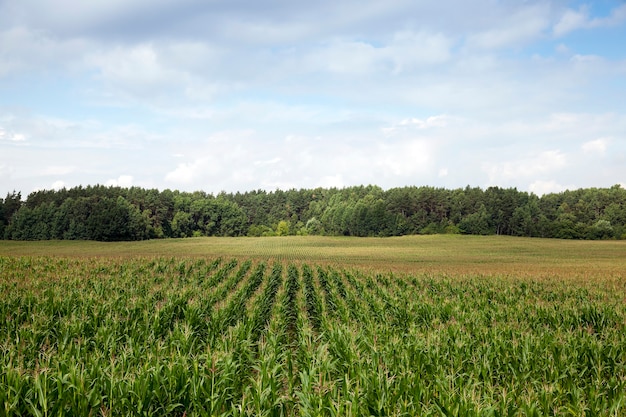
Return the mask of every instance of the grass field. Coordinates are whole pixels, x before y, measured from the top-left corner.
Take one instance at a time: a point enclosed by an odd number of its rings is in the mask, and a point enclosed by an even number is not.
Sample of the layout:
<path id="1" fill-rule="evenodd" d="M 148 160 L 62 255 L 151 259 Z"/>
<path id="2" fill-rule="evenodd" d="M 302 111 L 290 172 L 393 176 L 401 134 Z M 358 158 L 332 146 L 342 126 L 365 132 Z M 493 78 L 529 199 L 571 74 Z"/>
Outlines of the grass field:
<path id="1" fill-rule="evenodd" d="M 399 238 L 369 239 L 314 237 L 248 238 L 206 238 L 125 243 L 65 242 L 0 242 L 0 416 L 113 415 L 388 416 L 541 416 L 545 415 L 626 416 L 626 241 L 585 242 L 497 237 L 416 236 Z"/>
<path id="2" fill-rule="evenodd" d="M 107 243 L 86 241 L 51 241 L 30 242 L 0 241 L 0 255 L 20 256 L 137 257 L 171 256 L 176 257 L 232 257 L 243 259 L 298 261 L 399 272 L 437 272 L 459 274 L 475 273 L 480 274 L 558 275 L 568 277 L 598 275 L 603 276 L 619 274 L 626 270 L 626 241 L 585 241 L 487 236 L 430 235 L 387 238 L 363 238 L 307 236 L 252 238 L 196 238 Z"/>

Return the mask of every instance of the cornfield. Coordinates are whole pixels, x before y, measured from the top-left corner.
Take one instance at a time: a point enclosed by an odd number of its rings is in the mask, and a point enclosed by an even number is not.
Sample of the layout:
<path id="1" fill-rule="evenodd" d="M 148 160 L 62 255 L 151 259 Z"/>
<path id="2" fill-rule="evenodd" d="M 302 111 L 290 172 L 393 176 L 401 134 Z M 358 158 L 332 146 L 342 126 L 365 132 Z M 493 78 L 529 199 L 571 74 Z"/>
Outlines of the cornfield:
<path id="1" fill-rule="evenodd" d="M 590 285 L 557 277 L 536 279 L 502 276 L 382 273 L 369 270 L 286 260 L 163 257 L 109 258 L 32 257 L 0 257 L 0 416 L 150 416 L 541 416 L 545 415 L 626 416 L 626 285 L 620 280 Z"/>

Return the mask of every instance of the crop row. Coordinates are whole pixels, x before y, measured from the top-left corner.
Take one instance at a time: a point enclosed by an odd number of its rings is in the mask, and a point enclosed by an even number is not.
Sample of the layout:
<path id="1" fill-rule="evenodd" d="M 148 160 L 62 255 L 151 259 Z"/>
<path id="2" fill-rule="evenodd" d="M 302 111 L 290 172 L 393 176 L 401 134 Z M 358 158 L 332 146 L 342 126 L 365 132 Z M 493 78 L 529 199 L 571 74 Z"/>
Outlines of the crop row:
<path id="1" fill-rule="evenodd" d="M 244 260 L 155 258 L 126 259 L 0 258 L 0 415 L 303 415 L 626 415 L 626 285 L 614 282 L 609 286 L 573 285 L 564 278 L 537 280 L 507 277 L 403 275 L 383 274 L 330 266 Z"/>

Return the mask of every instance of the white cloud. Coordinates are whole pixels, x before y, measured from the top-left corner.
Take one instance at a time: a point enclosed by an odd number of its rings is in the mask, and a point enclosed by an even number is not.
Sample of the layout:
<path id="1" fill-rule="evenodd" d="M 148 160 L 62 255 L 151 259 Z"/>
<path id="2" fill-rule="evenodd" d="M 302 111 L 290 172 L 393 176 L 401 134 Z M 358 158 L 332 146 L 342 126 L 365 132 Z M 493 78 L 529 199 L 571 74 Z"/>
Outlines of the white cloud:
<path id="1" fill-rule="evenodd" d="M 518 159 L 495 163 L 484 163 L 483 170 L 488 174 L 490 183 L 498 183 L 502 181 L 518 180 L 521 178 L 527 178 L 552 172 L 557 171 L 565 166 L 567 162 L 567 156 L 558 150 L 549 150 Z"/>
<path id="2" fill-rule="evenodd" d="M 562 36 L 573 31 L 581 29 L 588 29 L 600 27 L 607 27 L 614 26 L 621 23 L 626 20 L 626 5 L 619 6 L 612 10 L 610 15 L 606 17 L 591 17 L 589 6 L 583 5 L 577 10 L 567 9 L 556 24 L 554 25 L 553 32 L 556 36 Z"/>
<path id="3" fill-rule="evenodd" d="M 127 188 L 132 186 L 133 184 L 133 176 L 129 175 L 121 175 L 116 179 L 110 179 L 106 181 L 105 185 L 108 186 L 120 187 Z"/>
<path id="4" fill-rule="evenodd" d="M 59 190 L 67 187 L 65 182 L 61 180 L 56 180 L 58 181 L 53 182 L 51 186 L 51 189 L 55 190 Z"/>
<path id="5" fill-rule="evenodd" d="M 175 168 L 168 171 L 164 176 L 165 181 L 172 184 L 191 188 L 217 192 L 223 190 L 226 185 L 239 184 L 242 179 L 251 180 L 259 180 L 259 177 L 251 178 L 249 172 L 253 169 L 254 161 L 273 159 L 267 153 L 277 151 L 271 147 L 257 141 L 258 137 L 254 130 L 227 130 L 217 132 L 204 139 L 189 140 L 171 145 L 176 147 L 176 153 L 188 156 L 186 161 L 177 163 Z"/>
<path id="6" fill-rule="evenodd" d="M 57 176 L 68 175 L 78 170 L 75 166 L 68 165 L 65 165 L 61 166 L 49 166 L 42 171 L 41 175 L 50 176 Z"/>
<path id="7" fill-rule="evenodd" d="M 44 31 L 19 25 L 0 31 L 0 77 L 15 74 L 27 73 L 31 71 L 41 71 L 43 67 L 48 70 L 60 69 L 73 70 L 81 54 L 88 50 L 92 44 L 80 38 L 64 40 L 59 40 Z"/>
<path id="8" fill-rule="evenodd" d="M 255 160 L 253 164 L 256 166 L 264 166 L 277 164 L 281 162 L 283 158 L 277 157 L 273 158 L 268 160 L 256 161 Z"/>
<path id="9" fill-rule="evenodd" d="M 555 47 L 555 51 L 560 54 L 564 55 L 568 55 L 571 53 L 571 49 L 565 44 L 561 43 Z"/>
<path id="10" fill-rule="evenodd" d="M 416 131 L 438 128 L 445 128 L 461 121 L 457 118 L 444 114 L 440 115 L 430 116 L 424 119 L 414 117 L 403 119 L 397 123 L 393 123 L 388 127 L 384 127 L 380 130 L 386 135 L 391 135 L 398 134 L 402 132 L 408 132 L 412 130 L 418 130 Z"/>
<path id="11" fill-rule="evenodd" d="M 337 73 L 356 74 L 365 74 L 377 70 L 376 66 L 381 64 L 380 59 L 382 53 L 374 46 L 364 42 L 354 41 L 336 41 L 326 46 L 320 48 L 305 59 L 304 66 L 310 69 L 314 69 Z"/>
<path id="12" fill-rule="evenodd" d="M 563 15 L 560 19 L 555 25 L 553 31 L 556 36 L 561 36 L 567 33 L 577 29 L 585 27 L 589 24 L 588 19 L 588 10 L 586 6 L 581 6 L 579 10 L 577 11 L 569 9 L 566 10 Z"/>
<path id="13" fill-rule="evenodd" d="M 122 124 L 108 123 L 91 119 L 74 119 L 54 117 L 42 114 L 35 114 L 23 112 L 19 112 L 1 121 L 5 126 L 4 135 L 0 135 L 0 141 L 10 141 L 15 143 L 26 144 L 31 147 L 66 149 L 140 149 L 147 143 L 160 140 L 164 137 L 162 133 L 151 131 L 149 126 L 144 127 L 136 124 Z"/>
<path id="14" fill-rule="evenodd" d="M 279 186 L 313 187 L 376 183 L 384 187 L 411 184 L 456 186 L 494 184 L 505 186 L 556 188 L 562 184 L 609 184 L 626 177 L 623 133 L 626 129 L 626 106 L 621 95 L 626 59 L 605 31 L 596 31 L 582 44 L 578 36 L 559 39 L 576 30 L 606 27 L 625 21 L 626 5 L 616 7 L 607 17 L 598 16 L 595 6 L 568 9 L 560 3 L 478 0 L 474 2 L 414 2 L 403 0 L 262 4 L 250 1 L 214 4 L 195 0 L 113 1 L 100 4 L 44 1 L 0 2 L 0 91 L 8 91 L 0 108 L 0 159 L 2 188 L 27 190 L 59 178 L 69 184 L 105 183 L 122 184 L 130 171 L 134 176 L 127 182 L 216 192 Z"/>
<path id="15" fill-rule="evenodd" d="M 410 178 L 430 171 L 434 162 L 434 151 L 431 143 L 426 140 L 409 140 L 390 145 L 384 144 L 379 145 L 370 164 L 374 166 L 374 171 L 375 175 L 383 177 L 395 177 Z"/>
<path id="16" fill-rule="evenodd" d="M 8 132 L 0 127 L 0 141 L 7 140 L 5 141 L 14 142 L 22 142 L 26 141 L 27 138 L 25 134 L 21 133 L 12 132 Z"/>
<path id="17" fill-rule="evenodd" d="M 424 65 L 438 64 L 446 62 L 451 58 L 451 53 L 452 41 L 444 35 L 440 33 L 431 34 L 422 32 L 416 33 L 406 31 L 394 34 L 393 42 L 387 48 L 386 52 L 394 65 L 393 72 L 397 74 L 403 72 L 413 70 Z"/>
<path id="18" fill-rule="evenodd" d="M 205 162 L 202 160 L 197 160 L 190 163 L 184 163 L 178 164 L 176 168 L 172 171 L 166 174 L 165 179 L 166 181 L 179 184 L 191 184 L 197 177 L 201 167 Z"/>
<path id="19" fill-rule="evenodd" d="M 568 189 L 574 189 L 575 187 L 564 186 L 555 181 L 551 180 L 546 181 L 542 180 L 537 180 L 532 183 L 528 186 L 528 190 L 540 196 L 551 193 L 558 193 L 564 191 Z"/>
<path id="20" fill-rule="evenodd" d="M 105 83 L 107 88 L 112 89 L 111 93 L 134 97 L 136 96 L 146 98 L 151 97 L 157 97 L 162 94 L 174 84 L 178 83 L 183 75 L 161 61 L 158 50 L 150 42 L 132 46 L 122 46 L 93 53 L 86 57 L 86 65 L 99 71 L 101 80 Z"/>
<path id="21" fill-rule="evenodd" d="M 198 148 L 193 153 L 196 157 L 178 164 L 164 176 L 167 182 L 180 185 L 186 189 L 204 189 L 216 193 L 223 189 L 256 190 L 259 186 L 273 188 L 336 186 L 369 183 L 385 186 L 396 186 L 399 177 L 402 183 L 409 183 L 424 176 L 435 176 L 437 171 L 433 169 L 437 149 L 429 138 L 417 138 L 405 133 L 381 137 L 380 133 L 364 130 L 364 135 L 357 140 L 335 135 L 310 136 L 300 135 L 285 135 L 280 139 L 273 139 L 258 133 L 247 134 L 235 139 L 238 132 L 223 132 L 229 137 L 224 140 L 219 139 L 220 135 L 216 135 L 206 142 L 204 147 Z"/>
<path id="22" fill-rule="evenodd" d="M 331 175 L 322 176 L 317 184 L 317 186 L 321 187 L 328 188 L 334 187 L 339 188 L 345 187 L 347 184 L 341 174 Z"/>
<path id="23" fill-rule="evenodd" d="M 570 59 L 571 62 L 575 64 L 592 64 L 603 61 L 603 58 L 597 55 L 590 55 L 574 54 Z"/>
<path id="24" fill-rule="evenodd" d="M 443 127 L 447 126 L 450 122 L 451 118 L 446 115 L 439 115 L 435 116 L 430 116 L 424 120 L 417 118 L 404 119 L 398 124 L 401 126 L 414 126 L 420 129 L 424 129 L 436 127 Z"/>
<path id="25" fill-rule="evenodd" d="M 477 33 L 470 34 L 467 38 L 467 45 L 472 49 L 496 49 L 513 46 L 518 46 L 540 37 L 544 29 L 549 26 L 548 14 L 545 5 L 537 4 L 531 6 L 512 11 L 509 15 L 499 16 L 499 22 L 496 20 L 492 27 Z"/>
<path id="26" fill-rule="evenodd" d="M 62 180 L 57 180 L 53 182 L 52 182 L 50 186 L 42 187 L 35 187 L 33 190 L 34 192 L 46 190 L 60 190 L 64 188 L 67 188 L 68 186 L 66 182 Z"/>
<path id="27" fill-rule="evenodd" d="M 452 41 L 442 34 L 437 33 L 413 32 L 406 31 L 395 33 L 390 41 L 377 46 L 363 41 L 345 40 L 334 40 L 320 47 L 305 58 L 300 66 L 306 70 L 314 69 L 342 74 L 367 74 L 379 72 L 397 74 L 414 70 L 420 67 L 443 63 L 449 60 L 451 56 Z"/>
<path id="28" fill-rule="evenodd" d="M 119 26 L 119 22 L 132 22 L 136 26 L 139 17 L 146 19 L 157 13 L 164 13 L 171 9 L 170 5 L 184 5 L 189 2 L 185 0 L 174 2 L 170 0 L 134 0 L 130 2 L 122 0 L 115 0 L 88 2 L 77 2 L 73 0 L 58 0 L 53 3 L 43 0 L 35 0 L 26 2 L 10 3 L 3 9 L 0 2 L 0 10 L 6 15 L 5 19 L 12 23 L 26 25 L 40 28 L 44 32 L 61 34 L 68 37 L 75 36 L 86 33 L 93 33 L 99 30 L 103 32 L 117 28 L 118 31 L 130 29 Z"/>
<path id="29" fill-rule="evenodd" d="M 584 143 L 581 148 L 584 152 L 588 154 L 592 153 L 603 154 L 605 153 L 608 145 L 609 139 L 607 138 L 601 138 Z"/>
<path id="30" fill-rule="evenodd" d="M 195 189 L 202 189 L 211 188 L 214 192 L 220 189 L 214 190 L 212 188 L 216 183 L 215 179 L 221 182 L 230 179 L 233 172 L 219 174 L 227 167 L 233 167 L 229 161 L 233 157 L 228 157 L 221 159 L 214 154 L 204 155 L 200 152 L 198 157 L 190 161 L 177 164 L 176 168 L 165 174 L 165 181 L 180 186 L 195 186 Z"/>

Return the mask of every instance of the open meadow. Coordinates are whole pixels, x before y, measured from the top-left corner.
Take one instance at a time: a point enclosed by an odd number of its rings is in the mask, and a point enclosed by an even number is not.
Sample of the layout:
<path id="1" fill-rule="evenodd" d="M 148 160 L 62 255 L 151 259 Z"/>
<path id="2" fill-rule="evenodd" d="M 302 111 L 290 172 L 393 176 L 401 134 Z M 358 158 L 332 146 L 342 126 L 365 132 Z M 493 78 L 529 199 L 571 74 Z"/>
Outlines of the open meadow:
<path id="1" fill-rule="evenodd" d="M 436 235 L 389 238 L 295 237 L 247 238 L 203 238 L 111 243 L 66 241 L 52 242 L 0 241 L 0 416 L 46 415 L 299 416 L 540 416 L 545 415 L 626 416 L 626 241 L 571 241 L 522 238 Z"/>

